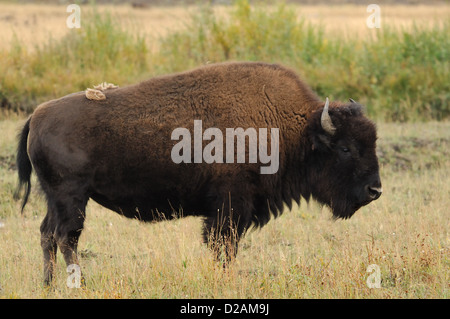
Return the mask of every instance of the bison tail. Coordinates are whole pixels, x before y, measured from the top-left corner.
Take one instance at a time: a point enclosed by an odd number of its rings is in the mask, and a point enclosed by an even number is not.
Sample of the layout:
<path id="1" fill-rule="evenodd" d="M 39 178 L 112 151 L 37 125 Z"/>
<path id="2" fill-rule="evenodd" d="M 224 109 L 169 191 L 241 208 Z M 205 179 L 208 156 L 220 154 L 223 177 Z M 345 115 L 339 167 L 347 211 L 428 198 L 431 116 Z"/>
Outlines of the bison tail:
<path id="1" fill-rule="evenodd" d="M 32 165 L 29 158 L 27 151 L 27 142 L 31 117 L 27 121 L 18 137 L 18 144 L 16 162 L 17 168 L 18 170 L 19 184 L 13 198 L 19 199 L 20 193 L 24 185 L 26 186 L 26 190 L 24 198 L 22 203 L 21 210 L 22 213 L 26 204 L 30 193 L 31 187 L 31 181 Z"/>

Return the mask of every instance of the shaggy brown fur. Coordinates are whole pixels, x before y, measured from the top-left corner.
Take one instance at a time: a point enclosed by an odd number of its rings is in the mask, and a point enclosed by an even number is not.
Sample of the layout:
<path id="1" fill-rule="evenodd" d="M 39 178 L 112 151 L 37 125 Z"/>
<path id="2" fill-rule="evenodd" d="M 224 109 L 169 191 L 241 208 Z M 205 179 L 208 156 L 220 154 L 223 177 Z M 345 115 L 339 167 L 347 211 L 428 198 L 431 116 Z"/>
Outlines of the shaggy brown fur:
<path id="1" fill-rule="evenodd" d="M 238 240 L 250 226 L 261 227 L 273 216 L 281 214 L 284 202 L 290 207 L 292 200 L 299 202 L 301 196 L 309 199 L 311 195 L 332 208 L 335 217 L 348 218 L 360 207 L 382 194 L 375 151 L 376 131 L 374 125 L 361 113 L 361 106 L 356 103 L 331 103 L 329 113 L 336 130 L 335 134 L 328 133 L 322 128 L 320 118 L 324 104 L 294 72 L 281 66 L 261 63 L 225 63 L 205 66 L 192 71 L 154 78 L 135 85 L 105 90 L 106 99 L 95 101 L 87 99 L 84 91 L 44 103 L 37 108 L 25 126 L 21 136 L 18 152 L 19 175 L 21 183 L 29 185 L 32 163 L 48 201 L 48 211 L 41 227 L 46 284 L 51 281 L 57 244 L 63 253 L 67 264 L 77 263 L 76 248 L 85 217 L 85 207 L 89 198 L 112 210 L 131 218 L 149 221 L 191 215 L 204 216 L 204 238 L 218 255 L 224 242 L 230 242 L 226 250 L 228 260 L 236 253 Z M 279 128 L 279 169 L 276 174 L 261 175 L 259 170 L 261 163 L 208 164 L 204 163 L 176 164 L 171 160 L 171 149 L 177 141 L 171 141 L 171 132 L 176 128 L 188 128 L 192 133 L 194 120 L 202 120 L 204 128 L 215 127 L 225 132 L 226 128 Z M 25 149 L 28 143 L 28 155 Z"/>

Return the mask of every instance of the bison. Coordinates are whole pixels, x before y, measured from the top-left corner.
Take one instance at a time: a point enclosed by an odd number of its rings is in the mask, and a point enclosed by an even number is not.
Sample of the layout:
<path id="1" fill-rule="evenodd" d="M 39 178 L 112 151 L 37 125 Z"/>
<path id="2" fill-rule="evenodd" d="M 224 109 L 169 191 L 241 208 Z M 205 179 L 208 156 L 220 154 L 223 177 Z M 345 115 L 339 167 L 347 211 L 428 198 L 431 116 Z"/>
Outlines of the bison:
<path id="1" fill-rule="evenodd" d="M 348 103 L 324 102 L 291 70 L 280 65 L 252 62 L 229 62 L 204 66 L 190 71 L 152 78 L 135 85 L 104 90 L 102 99 L 92 100 L 86 98 L 85 92 L 74 93 L 39 105 L 27 121 L 20 134 L 17 155 L 19 191 L 26 185 L 22 211 L 30 192 L 30 177 L 33 167 L 48 204 L 47 213 L 41 225 L 41 244 L 44 256 L 44 283 L 51 285 L 58 245 L 67 265 L 78 264 L 77 245 L 85 219 L 85 208 L 89 199 L 124 216 L 145 221 L 155 221 L 184 216 L 200 216 L 204 219 L 203 238 L 218 259 L 226 264 L 236 255 L 239 241 L 250 227 L 263 227 L 271 218 L 282 214 L 284 202 L 289 208 L 302 197 L 308 200 L 312 197 L 322 204 L 330 207 L 335 218 L 348 219 L 361 207 L 378 198 L 382 193 L 376 149 L 376 126 L 364 115 L 362 106 L 351 99 Z M 201 121 L 204 128 L 213 127 L 225 132 L 227 128 L 278 129 L 276 148 L 271 146 L 272 153 L 278 150 L 278 168 L 272 173 L 261 174 L 261 160 L 249 161 L 249 148 L 245 149 L 245 161 L 207 163 L 203 161 L 175 161 L 170 157 L 177 142 L 171 134 L 179 127 L 194 132 L 194 121 Z M 205 139 L 199 142 L 203 148 L 208 143 Z"/>

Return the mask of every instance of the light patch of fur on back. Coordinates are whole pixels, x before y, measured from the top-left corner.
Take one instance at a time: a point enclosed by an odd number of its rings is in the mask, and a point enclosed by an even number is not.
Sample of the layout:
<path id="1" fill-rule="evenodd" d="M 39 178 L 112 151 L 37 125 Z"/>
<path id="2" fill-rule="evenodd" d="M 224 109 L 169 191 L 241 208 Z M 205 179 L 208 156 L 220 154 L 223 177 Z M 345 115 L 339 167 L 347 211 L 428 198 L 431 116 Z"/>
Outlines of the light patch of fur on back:
<path id="1" fill-rule="evenodd" d="M 113 88 L 117 88 L 118 86 L 111 83 L 103 82 L 98 85 L 94 86 L 94 89 L 100 90 L 102 91 Z"/>
<path id="2" fill-rule="evenodd" d="M 86 98 L 92 100 L 102 100 L 106 99 L 106 97 L 102 91 L 96 89 L 92 89 L 88 88 L 85 92 Z"/>
<path id="3" fill-rule="evenodd" d="M 103 91 L 114 88 L 117 88 L 118 86 L 111 83 L 104 82 L 94 86 L 94 89 L 88 88 L 85 92 L 86 98 L 90 99 L 91 100 L 105 100 L 106 98 L 105 93 L 104 95 Z"/>

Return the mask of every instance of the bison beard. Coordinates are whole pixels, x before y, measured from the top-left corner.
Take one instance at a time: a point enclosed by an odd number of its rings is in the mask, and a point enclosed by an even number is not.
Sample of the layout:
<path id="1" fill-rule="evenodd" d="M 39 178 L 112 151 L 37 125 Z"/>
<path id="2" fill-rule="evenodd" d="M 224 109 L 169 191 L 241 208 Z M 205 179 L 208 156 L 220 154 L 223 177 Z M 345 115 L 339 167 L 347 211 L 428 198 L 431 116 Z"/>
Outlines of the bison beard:
<path id="1" fill-rule="evenodd" d="M 312 197 L 331 208 L 335 218 L 349 218 L 360 207 L 379 197 L 382 192 L 375 149 L 376 131 L 374 124 L 363 115 L 361 106 L 352 100 L 348 103 L 322 102 L 294 72 L 281 66 L 261 63 L 226 63 L 206 66 L 192 71 L 154 78 L 128 87 L 113 88 L 103 91 L 105 98 L 100 100 L 88 100 L 83 91 L 41 104 L 26 123 L 20 136 L 17 157 L 19 176 L 19 190 L 23 185 L 27 185 L 22 210 L 30 192 L 30 177 L 33 167 L 47 199 L 48 211 L 41 225 L 41 244 L 44 256 L 44 280 L 47 285 L 51 283 L 58 245 L 67 264 L 78 264 L 77 245 L 84 224 L 86 203 L 90 199 L 126 217 L 149 221 L 192 215 L 204 217 L 203 237 L 218 258 L 226 263 L 235 256 L 240 239 L 250 227 L 262 227 L 273 217 L 282 214 L 284 202 L 290 209 L 293 201 L 299 203 L 301 196 L 308 200 Z M 188 128 L 192 134 L 194 120 L 201 120 L 205 127 L 214 127 L 224 131 L 229 127 L 279 129 L 279 168 L 275 174 L 260 174 L 261 163 L 182 163 L 177 164 L 171 161 L 172 142 L 170 133 L 176 128 Z"/>

